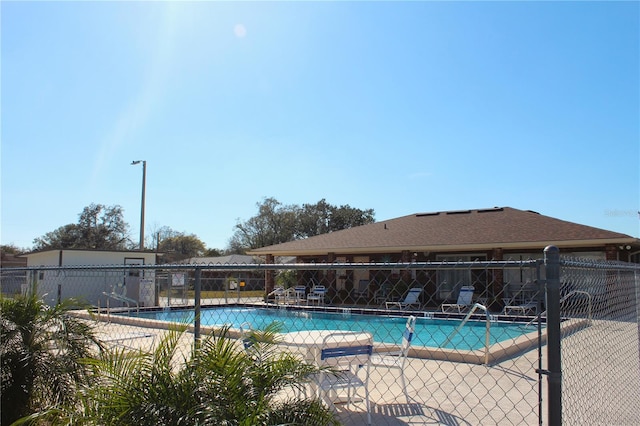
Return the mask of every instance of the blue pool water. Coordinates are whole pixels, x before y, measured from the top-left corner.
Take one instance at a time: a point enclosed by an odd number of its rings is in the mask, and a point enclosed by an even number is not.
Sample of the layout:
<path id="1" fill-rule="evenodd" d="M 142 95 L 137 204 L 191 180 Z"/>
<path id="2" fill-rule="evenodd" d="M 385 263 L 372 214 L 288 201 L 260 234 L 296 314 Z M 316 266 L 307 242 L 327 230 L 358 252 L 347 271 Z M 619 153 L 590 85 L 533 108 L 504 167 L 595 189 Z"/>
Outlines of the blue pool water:
<path id="1" fill-rule="evenodd" d="M 318 312 L 246 307 L 222 307 L 201 309 L 201 326 L 219 326 L 228 325 L 235 329 L 248 322 L 255 329 L 263 329 L 274 321 L 281 323 L 284 332 L 311 330 L 321 330 L 368 331 L 372 333 L 375 341 L 397 344 L 406 324 L 406 318 L 390 316 Z M 447 339 L 460 324 L 461 320 L 417 318 L 413 345 L 466 350 L 484 349 L 485 345 L 486 321 L 469 321 L 447 344 L 443 346 Z M 536 330 L 535 325 L 525 327 L 521 324 L 508 322 L 491 322 L 490 344 L 507 341 Z M 193 310 L 175 310 L 173 311 L 153 311 L 127 314 L 132 316 L 179 323 L 193 323 L 194 314 Z"/>

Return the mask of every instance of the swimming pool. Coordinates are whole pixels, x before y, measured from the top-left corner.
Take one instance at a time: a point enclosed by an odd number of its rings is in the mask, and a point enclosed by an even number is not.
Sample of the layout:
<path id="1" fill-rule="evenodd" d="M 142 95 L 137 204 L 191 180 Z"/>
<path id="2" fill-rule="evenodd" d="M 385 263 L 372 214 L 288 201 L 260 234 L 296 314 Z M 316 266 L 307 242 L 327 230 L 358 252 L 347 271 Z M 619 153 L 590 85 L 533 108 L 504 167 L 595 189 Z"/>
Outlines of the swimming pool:
<path id="1" fill-rule="evenodd" d="M 385 315 L 356 314 L 348 312 L 340 313 L 262 308 L 258 307 L 221 307 L 217 308 L 202 308 L 201 313 L 201 326 L 219 326 L 228 325 L 236 329 L 247 323 L 255 329 L 263 329 L 274 321 L 281 323 L 284 332 L 311 330 L 321 330 L 368 331 L 374 334 L 374 341 L 392 344 L 397 343 L 405 327 L 406 317 Z M 470 321 L 449 340 L 449 338 L 460 324 L 462 320 L 422 318 L 418 317 L 413 345 L 471 351 L 485 349 L 486 321 Z M 511 341 L 538 330 L 535 325 L 526 326 L 520 323 L 492 321 L 490 329 L 490 345 Z M 151 311 L 136 313 L 130 313 L 126 315 L 149 319 L 179 323 L 193 323 L 194 314 L 193 310 L 172 310 L 170 311 Z"/>

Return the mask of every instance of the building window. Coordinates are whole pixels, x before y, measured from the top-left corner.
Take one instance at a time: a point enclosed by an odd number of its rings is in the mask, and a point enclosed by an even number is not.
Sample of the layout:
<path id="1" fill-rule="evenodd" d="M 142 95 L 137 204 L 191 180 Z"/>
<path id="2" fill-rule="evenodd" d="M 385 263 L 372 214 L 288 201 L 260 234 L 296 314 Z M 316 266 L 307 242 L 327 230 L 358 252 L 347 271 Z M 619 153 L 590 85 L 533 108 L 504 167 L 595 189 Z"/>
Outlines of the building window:
<path id="1" fill-rule="evenodd" d="M 474 285 L 474 294 L 481 294 L 486 292 L 487 286 L 487 276 L 485 268 L 473 269 L 465 265 L 464 267 L 438 270 L 437 275 L 437 298 L 443 301 L 456 301 L 461 287 L 463 286 Z M 469 254 L 467 255 L 438 255 L 437 260 L 443 262 L 448 262 L 454 264 L 458 262 L 482 261 L 486 261 L 486 255 L 482 254 Z"/>

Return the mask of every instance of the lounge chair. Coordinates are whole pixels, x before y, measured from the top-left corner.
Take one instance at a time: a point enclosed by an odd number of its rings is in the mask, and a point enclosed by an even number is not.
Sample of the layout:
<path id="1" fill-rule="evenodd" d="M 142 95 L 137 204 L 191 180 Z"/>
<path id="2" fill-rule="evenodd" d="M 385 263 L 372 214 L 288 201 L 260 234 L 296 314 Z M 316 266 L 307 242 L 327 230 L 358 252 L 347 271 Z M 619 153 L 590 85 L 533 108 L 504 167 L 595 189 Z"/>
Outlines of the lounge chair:
<path id="1" fill-rule="evenodd" d="M 326 287 L 322 285 L 318 285 L 313 287 L 311 291 L 307 296 L 307 303 L 311 304 L 314 302 L 319 305 L 324 303 L 326 292 Z"/>
<path id="2" fill-rule="evenodd" d="M 405 329 L 402 336 L 402 340 L 399 351 L 377 353 L 371 356 L 371 366 L 375 368 L 385 368 L 398 370 L 401 380 L 402 387 L 408 404 L 409 402 L 409 397 L 406 384 L 405 369 L 406 361 L 411 343 L 414 336 L 416 319 L 416 316 L 409 316 L 406 323 Z"/>
<path id="3" fill-rule="evenodd" d="M 295 286 L 297 287 L 292 287 L 285 289 L 282 295 L 280 295 L 280 300 L 285 304 L 299 304 L 306 301 L 306 287 L 302 286 Z"/>
<path id="4" fill-rule="evenodd" d="M 421 303 L 420 304 L 419 298 L 422 292 L 423 288 L 410 288 L 403 301 L 386 301 L 385 304 L 387 310 L 391 307 L 397 307 L 400 309 L 406 309 L 412 306 L 416 306 L 419 307 Z"/>
<path id="5" fill-rule="evenodd" d="M 450 312 L 454 310 L 458 313 L 461 313 L 468 309 L 473 304 L 474 286 L 462 286 L 459 293 L 458 298 L 456 303 L 443 303 L 441 306 L 442 312 Z"/>
<path id="6" fill-rule="evenodd" d="M 508 315 L 516 313 L 523 315 L 531 314 L 534 315 L 538 313 L 538 306 L 537 295 L 539 290 L 534 283 L 528 282 L 519 288 L 512 297 L 508 300 L 503 310 L 504 314 Z"/>
<path id="7" fill-rule="evenodd" d="M 519 305 L 509 305 L 504 307 L 503 312 L 506 315 L 511 315 L 517 313 L 523 315 L 531 314 L 534 315 L 538 312 L 538 306 L 537 302 L 529 302 Z"/>

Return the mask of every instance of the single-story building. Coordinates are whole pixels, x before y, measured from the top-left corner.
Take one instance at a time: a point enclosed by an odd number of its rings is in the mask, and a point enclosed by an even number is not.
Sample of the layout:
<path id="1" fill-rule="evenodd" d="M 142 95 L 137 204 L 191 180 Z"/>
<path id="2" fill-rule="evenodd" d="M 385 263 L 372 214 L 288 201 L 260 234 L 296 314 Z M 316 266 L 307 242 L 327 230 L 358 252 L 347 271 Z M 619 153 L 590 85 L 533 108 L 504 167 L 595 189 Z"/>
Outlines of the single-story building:
<path id="1" fill-rule="evenodd" d="M 26 271 L 18 268 L 25 268 L 27 265 L 27 259 L 22 257 L 19 255 L 0 251 L 0 270 L 2 271 L 0 285 L 0 290 L 3 295 L 10 295 L 19 294 L 23 286 L 26 282 Z M 14 270 L 9 270 L 10 267 Z"/>
<path id="2" fill-rule="evenodd" d="M 182 260 L 176 263 L 183 264 L 207 264 L 211 265 L 220 264 L 258 264 L 264 261 L 260 258 L 255 256 L 236 254 L 229 255 L 210 257 L 193 257 Z"/>
<path id="3" fill-rule="evenodd" d="M 556 245 L 564 255 L 593 259 L 638 262 L 640 250 L 640 239 L 628 235 L 570 222 L 543 215 L 533 211 L 504 207 L 495 207 L 484 209 L 449 211 L 414 214 L 303 239 L 251 250 L 247 254 L 263 256 L 267 263 L 273 263 L 277 256 L 295 256 L 298 263 L 350 263 L 441 262 L 540 259 L 545 246 Z M 439 275 L 430 299 L 436 302 L 450 300 L 457 294 L 455 284 L 464 281 L 473 285 L 481 292 L 486 290 L 486 276 L 472 276 L 473 271 L 469 271 L 470 277 L 449 276 L 445 273 Z M 315 280 L 320 280 L 336 290 L 352 290 L 355 282 L 375 276 L 378 281 L 385 272 L 354 269 L 334 274 L 332 270 L 322 277 L 311 277 Z M 515 281 L 524 283 L 528 277 L 500 277 L 504 282 Z M 273 284 L 267 275 L 267 290 Z M 452 270 L 448 275 L 460 273 Z"/>
<path id="4" fill-rule="evenodd" d="M 37 286 L 38 292 L 43 295 L 45 302 L 52 305 L 63 299 L 74 297 L 96 306 L 105 306 L 108 298 L 112 306 L 119 306 L 123 304 L 136 302 L 141 306 L 154 305 L 155 295 L 155 284 L 154 272 L 131 268 L 131 265 L 156 265 L 158 253 L 150 251 L 123 251 L 68 249 L 55 249 L 28 253 L 23 255 L 27 260 L 27 267 L 32 268 L 44 267 L 42 270 L 32 270 L 26 286 Z M 119 265 L 127 266 L 120 269 L 98 270 L 87 268 L 91 266 L 116 266 Z M 80 267 L 63 270 L 49 269 L 45 267 Z"/>
<path id="5" fill-rule="evenodd" d="M 203 291 L 220 291 L 237 289 L 237 286 L 241 285 L 243 290 L 250 290 L 263 289 L 265 284 L 264 273 L 245 271 L 241 272 L 232 270 L 226 270 L 204 269 L 201 276 L 201 287 Z M 211 257 L 194 257 L 185 259 L 178 262 L 178 264 L 199 265 L 248 265 L 264 263 L 264 259 L 257 256 L 244 255 L 240 254 L 232 254 L 230 255 Z M 186 278 L 191 282 L 194 280 L 193 271 L 192 269 Z"/>
<path id="6" fill-rule="evenodd" d="M 3 252 L 5 251 L 0 251 L 0 268 L 17 268 L 26 267 L 27 263 L 27 259 L 19 255 L 7 253 Z"/>

